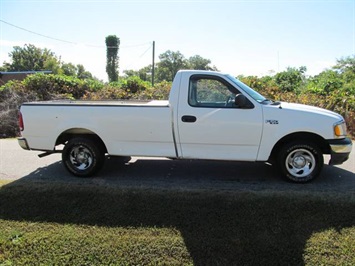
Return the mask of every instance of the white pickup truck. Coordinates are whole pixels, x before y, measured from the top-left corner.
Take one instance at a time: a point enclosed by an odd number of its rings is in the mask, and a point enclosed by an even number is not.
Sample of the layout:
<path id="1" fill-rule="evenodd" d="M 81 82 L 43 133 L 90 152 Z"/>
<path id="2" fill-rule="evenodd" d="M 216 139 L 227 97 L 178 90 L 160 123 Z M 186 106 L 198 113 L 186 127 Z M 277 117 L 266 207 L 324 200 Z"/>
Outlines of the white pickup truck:
<path id="1" fill-rule="evenodd" d="M 331 154 L 330 165 L 340 164 L 347 160 L 352 148 L 352 142 L 347 136 L 345 121 L 339 114 L 326 110 L 309 106 L 269 100 L 230 75 L 208 71 L 184 70 L 177 73 L 174 79 L 168 101 L 133 102 L 129 101 L 53 101 L 24 103 L 20 109 L 19 122 L 22 135 L 18 140 L 21 147 L 27 150 L 35 150 L 46 151 L 42 156 L 61 151 L 64 165 L 73 174 L 80 177 L 92 176 L 103 166 L 106 154 L 113 156 L 141 156 L 166 157 L 180 159 L 196 159 L 269 162 L 277 166 L 283 176 L 292 181 L 302 183 L 312 180 L 319 175 L 324 163 L 323 154 Z M 63 150 L 58 150 L 59 145 L 65 144 Z"/>

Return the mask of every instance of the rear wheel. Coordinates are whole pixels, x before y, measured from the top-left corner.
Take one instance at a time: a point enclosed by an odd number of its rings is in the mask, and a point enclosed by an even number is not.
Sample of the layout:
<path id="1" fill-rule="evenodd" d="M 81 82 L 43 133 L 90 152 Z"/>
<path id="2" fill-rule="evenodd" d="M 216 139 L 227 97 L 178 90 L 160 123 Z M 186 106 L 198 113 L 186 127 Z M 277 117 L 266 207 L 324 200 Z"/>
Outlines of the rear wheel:
<path id="1" fill-rule="evenodd" d="M 62 160 L 67 170 L 74 175 L 80 177 L 88 177 L 93 175 L 102 168 L 105 160 L 105 153 L 101 146 L 96 144 L 93 140 L 85 138 L 73 138 L 66 144 L 63 150 L 62 156 Z"/>
<path id="2" fill-rule="evenodd" d="M 281 170 L 284 177 L 291 181 L 299 183 L 305 183 L 314 180 L 320 173 L 324 163 L 322 151 L 313 143 L 301 142 L 294 142 L 285 145 L 280 151 L 278 158 L 278 164 Z"/>

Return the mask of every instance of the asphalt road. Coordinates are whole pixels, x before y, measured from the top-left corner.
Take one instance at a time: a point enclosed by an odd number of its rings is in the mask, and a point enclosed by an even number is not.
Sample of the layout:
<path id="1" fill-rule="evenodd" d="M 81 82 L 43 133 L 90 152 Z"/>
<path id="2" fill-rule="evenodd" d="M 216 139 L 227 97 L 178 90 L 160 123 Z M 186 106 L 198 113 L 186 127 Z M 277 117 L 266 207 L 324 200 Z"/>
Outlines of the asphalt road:
<path id="1" fill-rule="evenodd" d="M 320 176 L 312 182 L 307 184 L 294 184 L 283 180 L 272 166 L 262 163 L 228 162 L 222 162 L 199 160 L 171 160 L 163 158 L 147 158 L 133 157 L 130 162 L 123 163 L 114 158 L 106 160 L 103 170 L 96 176 L 92 178 L 75 178 L 67 172 L 61 162 L 61 154 L 56 154 L 41 158 L 37 156 L 40 152 L 22 150 L 17 143 L 17 139 L 0 139 L 0 180 L 6 180 L 16 182 L 55 182 L 66 183 L 70 182 L 82 184 L 116 186 L 124 188 L 147 189 L 201 190 L 224 191 L 299 191 L 355 194 L 355 153 L 354 148 L 349 160 L 340 166 L 325 166 Z M 329 162 L 329 156 L 325 156 L 325 162 Z"/>

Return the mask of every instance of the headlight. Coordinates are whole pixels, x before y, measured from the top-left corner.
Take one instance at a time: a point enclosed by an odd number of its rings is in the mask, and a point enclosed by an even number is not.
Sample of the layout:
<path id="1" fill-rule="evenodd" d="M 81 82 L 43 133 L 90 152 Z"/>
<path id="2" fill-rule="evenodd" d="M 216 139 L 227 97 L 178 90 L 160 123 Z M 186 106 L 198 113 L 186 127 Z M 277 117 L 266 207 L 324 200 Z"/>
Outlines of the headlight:
<path id="1" fill-rule="evenodd" d="M 345 137 L 347 134 L 347 130 L 346 126 L 345 121 L 341 120 L 343 121 L 337 122 L 339 123 L 334 124 L 334 131 L 335 137 Z"/>

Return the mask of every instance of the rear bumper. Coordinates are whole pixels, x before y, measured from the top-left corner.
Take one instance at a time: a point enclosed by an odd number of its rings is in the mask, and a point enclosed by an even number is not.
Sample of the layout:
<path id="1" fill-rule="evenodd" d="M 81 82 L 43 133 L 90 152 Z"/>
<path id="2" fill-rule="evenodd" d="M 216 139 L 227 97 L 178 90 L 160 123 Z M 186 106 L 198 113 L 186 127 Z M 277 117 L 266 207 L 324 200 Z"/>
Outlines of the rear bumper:
<path id="1" fill-rule="evenodd" d="M 346 161 L 349 157 L 350 153 L 352 149 L 352 143 L 351 139 L 347 138 L 342 139 L 328 140 L 331 150 L 331 158 L 329 162 L 330 165 L 336 165 L 341 164 Z"/>
<path id="2" fill-rule="evenodd" d="M 25 150 L 30 150 L 30 148 L 26 139 L 21 137 L 22 138 L 18 138 L 18 143 L 22 149 L 23 148 Z"/>

